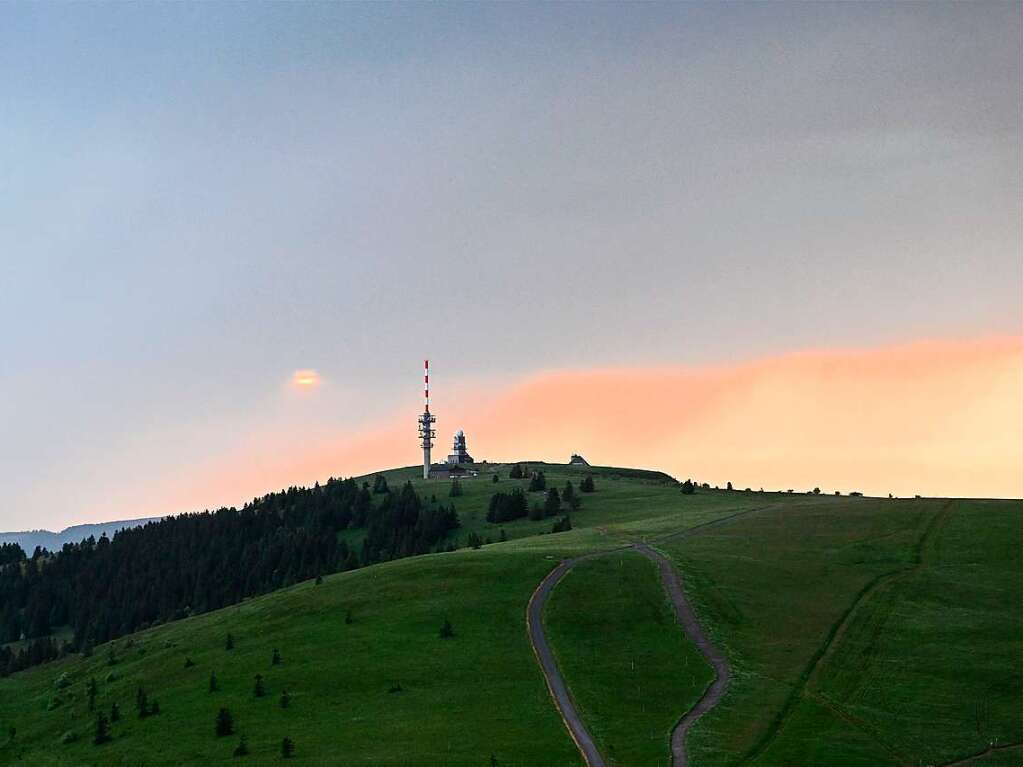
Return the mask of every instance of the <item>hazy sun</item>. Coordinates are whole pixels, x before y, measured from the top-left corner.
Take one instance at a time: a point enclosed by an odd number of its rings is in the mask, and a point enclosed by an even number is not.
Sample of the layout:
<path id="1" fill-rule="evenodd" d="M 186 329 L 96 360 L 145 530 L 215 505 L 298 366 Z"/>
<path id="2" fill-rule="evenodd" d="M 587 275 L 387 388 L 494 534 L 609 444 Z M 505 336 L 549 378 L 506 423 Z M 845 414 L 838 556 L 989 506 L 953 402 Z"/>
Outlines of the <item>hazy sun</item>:
<path id="1" fill-rule="evenodd" d="M 292 384 L 297 387 L 302 388 L 312 388 L 318 386 L 320 382 L 320 375 L 314 370 L 297 370 L 292 377 Z"/>

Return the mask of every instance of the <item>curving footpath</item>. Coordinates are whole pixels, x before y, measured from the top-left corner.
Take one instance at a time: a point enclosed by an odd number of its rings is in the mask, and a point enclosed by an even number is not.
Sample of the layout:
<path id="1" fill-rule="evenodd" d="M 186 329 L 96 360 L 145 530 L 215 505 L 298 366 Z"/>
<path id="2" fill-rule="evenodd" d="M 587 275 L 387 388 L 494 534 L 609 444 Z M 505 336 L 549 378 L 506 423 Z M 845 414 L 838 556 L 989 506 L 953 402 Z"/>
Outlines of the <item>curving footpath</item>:
<path id="1" fill-rule="evenodd" d="M 527 624 L 530 640 L 544 675 L 551 695 L 572 737 L 589 767 L 606 767 L 606 763 L 581 718 L 558 668 L 546 636 L 542 620 L 543 610 L 553 589 L 575 565 L 584 560 L 632 549 L 654 562 L 658 568 L 662 585 L 672 604 L 678 623 L 714 670 L 715 678 L 695 706 L 683 715 L 672 731 L 671 742 L 674 767 L 684 767 L 689 763 L 684 740 L 694 723 L 717 704 L 725 694 L 732 673 L 726 658 L 708 638 L 686 598 L 679 573 L 668 559 L 646 544 L 635 544 L 590 554 L 563 561 L 548 574 L 533 593 L 527 608 Z M 691 528 L 668 537 L 676 538 L 729 521 L 735 517 L 760 509 L 753 509 Z"/>
<path id="2" fill-rule="evenodd" d="M 670 561 L 661 554 L 645 544 L 640 544 L 633 547 L 640 553 L 655 563 L 659 570 L 662 583 L 672 603 L 677 619 L 683 630 L 714 670 L 715 678 L 695 706 L 683 715 L 672 732 L 671 741 L 673 764 L 677 767 L 685 767 L 688 763 L 686 744 L 687 734 L 696 721 L 715 706 L 725 695 L 731 676 L 731 670 L 726 658 L 706 635 L 685 596 L 680 576 Z"/>

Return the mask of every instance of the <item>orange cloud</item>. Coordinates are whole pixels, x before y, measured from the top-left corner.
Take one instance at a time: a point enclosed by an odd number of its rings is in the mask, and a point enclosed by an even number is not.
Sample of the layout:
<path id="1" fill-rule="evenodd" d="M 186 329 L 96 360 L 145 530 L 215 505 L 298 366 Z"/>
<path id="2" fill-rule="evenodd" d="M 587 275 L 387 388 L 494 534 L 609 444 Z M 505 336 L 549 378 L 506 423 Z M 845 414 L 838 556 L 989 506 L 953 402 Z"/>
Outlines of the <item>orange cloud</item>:
<path id="1" fill-rule="evenodd" d="M 543 459 L 564 462 L 574 450 L 598 464 L 648 467 L 721 485 L 730 480 L 739 488 L 857 490 L 873 494 L 1023 497 L 1023 337 L 969 342 L 924 342 L 874 349 L 805 352 L 729 366 L 571 370 L 539 374 L 503 390 L 482 392 L 463 383 L 449 383 L 449 390 L 462 392 L 457 403 L 437 407 L 439 439 L 435 455 L 446 454 L 449 433 L 463 426 L 474 457 L 493 460 Z M 237 502 L 272 489 L 419 462 L 414 407 L 360 434 L 339 434 L 336 439 L 308 441 L 303 434 L 264 434 L 221 461 L 174 481 L 164 496 L 168 511 Z"/>

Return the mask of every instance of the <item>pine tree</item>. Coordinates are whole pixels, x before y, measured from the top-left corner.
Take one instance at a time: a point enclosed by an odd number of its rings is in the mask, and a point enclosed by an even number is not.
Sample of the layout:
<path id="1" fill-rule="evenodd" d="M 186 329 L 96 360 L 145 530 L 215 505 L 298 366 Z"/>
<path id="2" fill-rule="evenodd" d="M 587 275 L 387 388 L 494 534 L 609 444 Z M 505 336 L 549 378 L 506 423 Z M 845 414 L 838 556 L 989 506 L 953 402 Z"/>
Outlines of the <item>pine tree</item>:
<path id="1" fill-rule="evenodd" d="M 136 697 L 136 710 L 139 718 L 146 718 L 150 713 L 150 708 L 146 691 L 141 686 L 137 688 Z"/>
<path id="2" fill-rule="evenodd" d="M 681 490 L 682 494 L 691 495 L 695 493 L 695 486 L 693 482 L 689 479 L 681 484 Z"/>
<path id="3" fill-rule="evenodd" d="M 108 717 L 101 713 L 97 715 L 95 727 L 95 732 L 93 742 L 96 745 L 101 745 L 111 740 Z"/>
<path id="4" fill-rule="evenodd" d="M 263 697 L 265 693 L 263 678 L 260 674 L 255 675 L 254 693 L 254 697 L 259 698 Z"/>
<path id="5" fill-rule="evenodd" d="M 494 473 L 492 477 L 492 483 L 498 483 L 499 481 L 499 477 L 497 473 Z"/>
<path id="6" fill-rule="evenodd" d="M 215 730 L 216 737 L 223 737 L 233 734 L 234 728 L 233 717 L 227 708 L 220 708 L 216 717 Z"/>
<path id="7" fill-rule="evenodd" d="M 538 470 L 538 471 L 533 472 L 528 487 L 528 491 L 532 492 L 543 491 L 546 489 L 546 480 L 544 472 Z"/>
<path id="8" fill-rule="evenodd" d="M 190 657 L 186 657 L 185 663 L 184 664 L 184 668 L 190 668 L 195 666 L 194 662 Z"/>
<path id="9" fill-rule="evenodd" d="M 209 679 L 209 692 L 211 693 L 215 692 L 219 689 L 218 682 L 215 672 L 211 671 Z"/>
<path id="10" fill-rule="evenodd" d="M 545 516 L 555 516 L 560 512 L 561 504 L 561 499 L 557 489 L 552 487 L 547 493 L 544 506 L 544 510 Z"/>
<path id="11" fill-rule="evenodd" d="M 500 529 L 499 540 L 500 542 L 504 542 L 508 540 L 507 535 L 503 527 Z"/>
<path id="12" fill-rule="evenodd" d="M 280 665 L 281 661 L 281 656 L 279 650 L 275 648 L 272 653 L 271 665 L 273 666 Z"/>
<path id="13" fill-rule="evenodd" d="M 288 708 L 290 704 L 290 696 L 286 690 L 283 690 L 280 697 L 279 702 L 281 708 Z"/>
<path id="14" fill-rule="evenodd" d="M 439 632 L 439 636 L 444 639 L 453 637 L 454 633 L 452 625 L 446 617 Z"/>
<path id="15" fill-rule="evenodd" d="M 239 742 L 238 746 L 233 750 L 233 756 L 237 757 L 241 756 L 245 756 L 249 754 L 249 750 L 247 745 L 247 741 L 246 736 L 242 735 Z"/>
<path id="16" fill-rule="evenodd" d="M 286 759 L 291 757 L 294 752 L 294 745 L 291 739 L 287 737 L 282 739 L 281 750 L 281 756 Z"/>
<path id="17" fill-rule="evenodd" d="M 91 712 L 95 710 L 95 705 L 97 693 L 97 685 L 94 678 L 90 678 L 86 685 L 87 689 L 88 710 Z"/>
<path id="18" fill-rule="evenodd" d="M 573 485 L 572 485 L 571 481 L 567 481 L 564 489 L 562 492 L 562 498 L 565 503 L 571 505 L 574 499 L 576 498 Z"/>
<path id="19" fill-rule="evenodd" d="M 225 650 L 230 651 L 234 649 L 235 644 L 233 635 L 229 632 L 226 636 L 225 643 Z"/>
<path id="20" fill-rule="evenodd" d="M 117 723 L 120 719 L 120 713 L 119 706 L 115 701 L 111 705 L 110 716 L 109 718 L 111 723 Z"/>
<path id="21" fill-rule="evenodd" d="M 523 470 L 520 464 L 514 464 L 509 472 L 509 478 L 514 479 L 519 479 L 523 478 Z"/>
<path id="22" fill-rule="evenodd" d="M 460 482 L 457 478 L 452 480 L 449 491 L 449 497 L 460 497 L 464 494 Z"/>
<path id="23" fill-rule="evenodd" d="M 594 481 L 592 475 L 586 475 L 580 482 L 579 488 L 582 493 L 591 493 L 595 491 Z"/>

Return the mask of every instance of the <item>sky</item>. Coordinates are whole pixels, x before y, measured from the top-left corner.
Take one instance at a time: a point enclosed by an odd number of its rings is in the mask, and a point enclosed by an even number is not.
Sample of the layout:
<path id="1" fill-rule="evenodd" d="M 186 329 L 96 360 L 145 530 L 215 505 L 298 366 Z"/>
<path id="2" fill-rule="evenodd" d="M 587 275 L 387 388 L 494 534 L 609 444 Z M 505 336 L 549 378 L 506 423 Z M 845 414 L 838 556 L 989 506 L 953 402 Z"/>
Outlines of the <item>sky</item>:
<path id="1" fill-rule="evenodd" d="M 741 487 L 1023 497 L 1023 388 L 1023 101 L 1019 94 L 1023 8 L 1020 4 L 33 4 L 0 4 L 0 479 L 5 489 L 0 528 L 10 530 L 183 512 L 243 501 L 272 489 L 416 462 L 422 358 L 430 356 L 441 453 L 460 426 L 477 458 L 565 460 L 575 450 L 594 462 L 638 465 Z"/>

